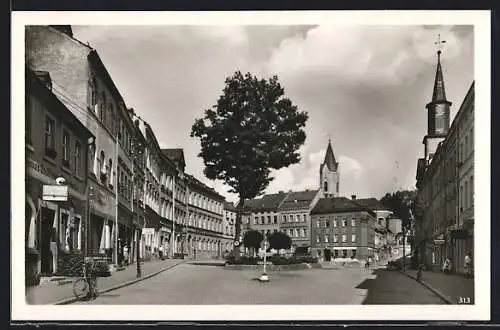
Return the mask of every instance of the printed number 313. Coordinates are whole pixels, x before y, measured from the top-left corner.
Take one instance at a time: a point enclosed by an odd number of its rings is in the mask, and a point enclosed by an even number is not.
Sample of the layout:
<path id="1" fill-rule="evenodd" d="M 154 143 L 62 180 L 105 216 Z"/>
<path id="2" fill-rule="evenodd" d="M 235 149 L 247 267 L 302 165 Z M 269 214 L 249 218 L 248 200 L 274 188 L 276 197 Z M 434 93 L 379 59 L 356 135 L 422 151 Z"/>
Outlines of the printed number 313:
<path id="1" fill-rule="evenodd" d="M 471 304 L 471 298 L 469 297 L 458 297 L 458 304 Z"/>

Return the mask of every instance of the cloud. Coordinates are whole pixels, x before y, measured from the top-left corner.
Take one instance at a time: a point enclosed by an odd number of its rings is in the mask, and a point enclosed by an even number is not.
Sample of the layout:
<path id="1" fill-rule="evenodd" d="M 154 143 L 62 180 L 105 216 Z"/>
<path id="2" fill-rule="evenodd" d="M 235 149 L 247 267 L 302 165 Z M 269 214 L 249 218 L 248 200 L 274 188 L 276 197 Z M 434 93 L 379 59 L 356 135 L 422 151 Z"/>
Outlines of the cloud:
<path id="1" fill-rule="evenodd" d="M 186 159 L 187 171 L 203 181 L 203 161 L 198 157 L 200 142 L 189 135 L 194 119 L 203 115 L 203 110 L 215 104 L 223 89 L 225 78 L 236 70 L 249 71 L 262 77 L 277 74 L 288 98 L 309 116 L 306 128 L 307 140 L 301 149 L 302 163 L 274 172 L 275 179 L 266 191 L 316 189 L 319 184 L 319 165 L 323 159 L 328 135 L 332 137 L 334 152 L 341 163 L 340 190 L 348 195 L 380 197 L 399 186 L 406 187 L 415 185 L 416 160 L 423 152 L 422 139 L 425 134 L 427 122 L 425 104 L 430 100 L 436 64 L 436 48 L 434 43 L 439 32 L 445 41 L 442 60 L 447 95 L 452 104 L 452 116 L 456 113 L 474 77 L 474 34 L 471 26 L 274 26 L 74 26 L 74 36 L 96 48 L 128 106 L 133 107 L 151 126 L 162 147 L 183 147 Z M 215 183 L 216 191 L 235 200 L 222 183 Z M 401 165 L 397 171 L 393 165 L 396 160 Z"/>

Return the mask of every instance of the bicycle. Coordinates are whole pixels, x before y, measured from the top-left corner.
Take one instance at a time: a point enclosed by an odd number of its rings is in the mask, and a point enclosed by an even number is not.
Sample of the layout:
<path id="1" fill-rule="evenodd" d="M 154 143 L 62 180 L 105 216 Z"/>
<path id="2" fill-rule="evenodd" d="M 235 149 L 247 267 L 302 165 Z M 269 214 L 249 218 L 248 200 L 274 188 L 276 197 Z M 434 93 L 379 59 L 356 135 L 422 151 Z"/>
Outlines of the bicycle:
<path id="1" fill-rule="evenodd" d="M 73 294 L 78 300 L 82 300 L 86 298 L 89 300 L 97 298 L 98 294 L 97 285 L 97 278 L 95 270 L 95 262 L 85 260 L 83 264 L 83 277 L 77 279 L 73 284 Z"/>

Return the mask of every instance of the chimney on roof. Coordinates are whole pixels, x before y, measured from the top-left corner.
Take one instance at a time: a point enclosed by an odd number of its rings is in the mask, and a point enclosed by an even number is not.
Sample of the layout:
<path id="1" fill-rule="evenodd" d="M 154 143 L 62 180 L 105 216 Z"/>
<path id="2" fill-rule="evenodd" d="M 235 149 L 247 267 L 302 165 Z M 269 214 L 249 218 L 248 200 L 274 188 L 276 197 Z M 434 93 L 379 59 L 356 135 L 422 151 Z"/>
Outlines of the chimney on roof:
<path id="1" fill-rule="evenodd" d="M 356 200 L 356 195 L 351 195 L 351 198 L 352 200 Z"/>

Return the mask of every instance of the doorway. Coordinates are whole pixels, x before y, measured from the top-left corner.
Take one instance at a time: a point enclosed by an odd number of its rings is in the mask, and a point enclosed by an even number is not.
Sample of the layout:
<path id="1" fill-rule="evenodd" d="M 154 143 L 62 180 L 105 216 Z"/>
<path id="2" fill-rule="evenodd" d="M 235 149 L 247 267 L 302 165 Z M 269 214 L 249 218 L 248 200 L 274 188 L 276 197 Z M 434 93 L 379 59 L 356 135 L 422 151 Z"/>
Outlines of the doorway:
<path id="1" fill-rule="evenodd" d="M 41 273 L 44 274 L 49 275 L 53 273 L 53 258 L 51 248 L 51 242 L 56 240 L 56 235 L 55 228 L 53 228 L 55 214 L 54 210 L 46 208 L 42 208 L 41 217 L 41 229 L 40 246 L 41 254 L 40 258 L 41 264 Z"/>
<path id="2" fill-rule="evenodd" d="M 328 249 L 324 249 L 325 261 L 331 261 L 331 251 Z"/>

